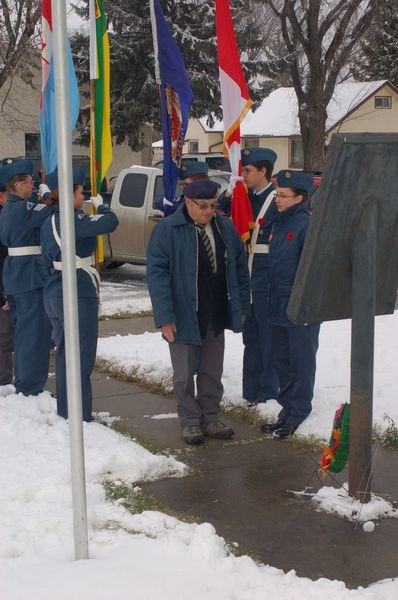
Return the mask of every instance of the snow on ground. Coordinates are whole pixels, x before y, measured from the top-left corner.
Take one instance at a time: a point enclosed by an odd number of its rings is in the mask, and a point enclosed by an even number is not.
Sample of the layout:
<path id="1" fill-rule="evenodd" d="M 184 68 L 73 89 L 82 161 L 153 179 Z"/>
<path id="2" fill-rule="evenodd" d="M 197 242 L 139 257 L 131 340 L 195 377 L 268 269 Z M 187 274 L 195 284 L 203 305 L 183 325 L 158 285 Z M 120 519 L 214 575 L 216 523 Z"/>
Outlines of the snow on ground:
<path id="1" fill-rule="evenodd" d="M 265 565 L 256 564 L 250 557 L 234 557 L 210 524 L 188 524 L 156 511 L 147 511 L 139 515 L 132 515 L 118 502 L 107 502 L 101 480 L 131 483 L 158 477 L 184 475 L 184 466 L 173 458 L 153 455 L 129 439 L 96 422 L 84 425 L 90 560 L 73 561 L 73 529 L 68 424 L 55 414 L 55 401 L 47 392 L 36 397 L 27 398 L 11 394 L 0 399 L 0 600 L 81 600 L 159 600 L 238 600 L 358 600 L 395 600 L 398 596 L 398 580 L 388 580 L 376 583 L 366 589 L 348 590 L 342 582 L 320 579 L 315 582 Z M 334 412 L 338 405 L 348 399 L 349 381 L 350 322 L 343 321 L 323 324 L 321 336 L 313 414 L 299 430 L 328 438 Z M 145 375 L 161 377 L 170 374 L 168 347 L 158 332 L 99 340 L 99 356 L 127 370 L 136 363 Z M 377 318 L 375 364 L 375 420 L 383 428 L 385 413 L 398 422 L 398 408 L 395 403 L 398 315 Z M 227 333 L 224 385 L 227 398 L 233 404 L 241 404 L 241 369 L 243 349 L 240 336 Z M 333 512 L 346 518 L 355 517 L 356 506 L 343 490 L 324 487 L 312 499 L 315 509 Z M 373 497 L 369 505 L 361 508 L 360 520 L 365 531 L 371 533 L 376 519 L 387 515 L 397 517 L 397 511 L 381 499 Z M 273 401 L 260 407 L 264 415 L 277 415 L 277 403 Z M 175 412 L 149 416 L 153 418 L 175 418 Z M 114 313 L 114 291 L 109 290 L 109 305 Z M 106 422 L 109 415 L 102 413 L 96 417 Z"/>
<path id="2" fill-rule="evenodd" d="M 102 280 L 101 285 L 100 297 L 101 299 L 101 315 L 104 316 L 116 315 L 122 313 L 127 313 L 138 314 L 143 312 L 147 312 L 152 310 L 149 294 L 145 283 L 134 280 L 126 280 L 122 282 L 118 282 L 110 280 Z"/>
<path id="3" fill-rule="evenodd" d="M 269 566 L 256 564 L 251 558 L 230 555 L 223 539 L 217 536 L 212 525 L 182 523 L 173 517 L 154 511 L 147 511 L 139 515 L 132 515 L 117 502 L 106 502 L 104 490 L 99 482 L 103 478 L 133 482 L 147 478 L 183 473 L 184 467 L 172 458 L 153 455 L 130 440 L 97 423 L 84 424 L 86 462 L 90 560 L 73 561 L 73 538 L 68 431 L 67 423 L 55 414 L 54 401 L 47 392 L 35 397 L 27 398 L 13 394 L 0 398 L 0 558 L 0 599 L 5 600 L 122 600 L 203 600 L 262 600 L 266 597 L 273 600 L 395 600 L 398 593 L 398 582 L 389 580 L 375 584 L 366 589 L 348 590 L 342 582 L 320 579 L 314 582 Z"/>
<path id="4" fill-rule="evenodd" d="M 372 493 L 370 501 L 364 504 L 348 495 L 348 482 L 338 489 L 328 486 L 323 487 L 311 498 L 311 502 L 317 510 L 337 515 L 344 518 L 357 523 L 368 523 L 381 518 L 398 518 L 398 510 L 383 498 L 377 496 Z"/>
<path id="5" fill-rule="evenodd" d="M 317 371 L 312 413 L 297 432 L 306 435 L 312 434 L 329 440 L 334 413 L 341 403 L 349 400 L 350 372 L 350 333 L 351 321 L 345 320 L 324 323 L 321 327 L 320 342 L 317 358 Z M 398 404 L 396 400 L 396 391 L 398 387 L 398 372 L 396 366 L 398 358 L 398 311 L 393 315 L 376 317 L 374 396 L 374 423 L 383 431 L 388 425 L 386 414 L 398 424 Z M 99 339 L 97 356 L 111 362 L 119 369 L 129 371 L 133 365 L 138 367 L 142 375 L 163 378 L 172 373 L 167 343 L 162 340 L 160 332 L 146 333 L 139 335 L 118 336 Z M 226 336 L 226 348 L 223 379 L 226 400 L 234 405 L 244 404 L 241 392 L 242 385 L 241 380 L 243 352 L 242 336 L 227 331 Z M 270 401 L 257 408 L 265 418 L 275 418 L 280 407 L 276 401 Z"/>

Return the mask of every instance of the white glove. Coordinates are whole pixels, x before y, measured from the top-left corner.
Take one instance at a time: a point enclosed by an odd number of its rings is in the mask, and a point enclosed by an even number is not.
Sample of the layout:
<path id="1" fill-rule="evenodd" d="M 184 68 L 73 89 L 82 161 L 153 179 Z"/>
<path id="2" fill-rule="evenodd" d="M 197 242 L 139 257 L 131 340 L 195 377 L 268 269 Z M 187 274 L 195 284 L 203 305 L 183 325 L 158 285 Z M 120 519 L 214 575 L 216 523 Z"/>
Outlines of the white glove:
<path id="1" fill-rule="evenodd" d="M 227 190 L 231 195 L 235 186 L 236 182 L 240 181 L 244 181 L 244 178 L 241 176 L 231 175 L 229 183 Z"/>
<path id="2" fill-rule="evenodd" d="M 97 210 L 100 205 L 104 204 L 102 196 L 99 194 L 98 194 L 95 196 L 90 197 L 90 201 L 95 208 Z"/>
<path id="3" fill-rule="evenodd" d="M 49 197 L 50 193 L 50 189 L 47 184 L 43 183 L 42 182 L 39 186 L 39 195 L 43 198 L 44 198 L 46 193 Z"/>

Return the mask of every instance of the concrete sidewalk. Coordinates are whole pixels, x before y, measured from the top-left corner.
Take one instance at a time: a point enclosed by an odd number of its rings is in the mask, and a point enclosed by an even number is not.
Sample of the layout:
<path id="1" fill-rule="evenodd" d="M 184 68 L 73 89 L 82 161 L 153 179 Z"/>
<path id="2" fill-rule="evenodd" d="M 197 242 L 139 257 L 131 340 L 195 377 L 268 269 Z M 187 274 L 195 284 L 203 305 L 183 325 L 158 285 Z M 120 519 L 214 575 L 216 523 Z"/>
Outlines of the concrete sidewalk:
<path id="1" fill-rule="evenodd" d="M 193 467 L 193 474 L 184 478 L 159 480 L 151 483 L 140 484 L 143 490 L 151 494 L 172 510 L 213 524 L 219 534 L 231 542 L 237 542 L 241 550 L 272 566 L 288 571 L 294 569 L 298 575 L 316 579 L 320 577 L 342 580 L 350 587 L 365 586 L 372 582 L 398 575 L 398 519 L 381 520 L 372 533 L 365 533 L 361 527 L 333 516 L 317 512 L 311 507 L 309 501 L 295 497 L 289 490 L 302 491 L 307 484 L 317 489 L 323 485 L 333 485 L 328 477 L 321 483 L 316 474 L 316 466 L 321 454 L 298 450 L 287 442 L 265 437 L 256 426 L 224 419 L 235 428 L 234 442 L 209 441 L 202 447 L 186 447 L 181 439 L 179 425 L 177 418 L 161 419 L 150 418 L 156 415 L 176 412 L 175 400 L 149 393 L 135 384 L 119 381 L 97 372 L 93 377 L 94 411 L 106 411 L 121 417 L 120 428 L 160 448 L 176 452 L 180 460 Z M 375 454 L 373 491 L 378 494 L 387 494 L 394 499 L 398 499 L 398 453 L 378 448 Z M 150 318 L 100 321 L 101 336 L 135 333 L 154 329 Z M 342 483 L 348 479 L 344 472 L 339 478 Z"/>

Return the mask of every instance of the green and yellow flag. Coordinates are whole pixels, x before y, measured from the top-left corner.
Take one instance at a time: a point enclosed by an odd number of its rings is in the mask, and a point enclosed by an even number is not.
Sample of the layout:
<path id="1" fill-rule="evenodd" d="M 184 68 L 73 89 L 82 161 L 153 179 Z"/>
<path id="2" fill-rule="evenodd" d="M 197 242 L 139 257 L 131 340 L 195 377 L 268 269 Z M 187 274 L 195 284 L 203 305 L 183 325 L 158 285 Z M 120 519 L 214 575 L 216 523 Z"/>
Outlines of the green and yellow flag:
<path id="1" fill-rule="evenodd" d="M 105 9 L 103 0 L 90 0 L 90 72 L 92 104 L 90 135 L 91 141 L 90 145 L 91 151 L 91 189 L 97 192 L 101 191 L 101 184 L 112 162 L 112 143 L 110 123 L 110 65 L 109 42 Z"/>

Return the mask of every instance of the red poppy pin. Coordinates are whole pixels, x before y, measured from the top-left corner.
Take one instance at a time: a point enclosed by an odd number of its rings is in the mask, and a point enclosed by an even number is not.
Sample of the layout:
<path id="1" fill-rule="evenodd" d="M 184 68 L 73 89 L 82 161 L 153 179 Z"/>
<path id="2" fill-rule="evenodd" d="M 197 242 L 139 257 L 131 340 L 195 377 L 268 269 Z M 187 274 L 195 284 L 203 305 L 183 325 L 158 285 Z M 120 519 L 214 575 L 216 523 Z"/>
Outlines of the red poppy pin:
<path id="1" fill-rule="evenodd" d="M 288 240 L 292 240 L 295 236 L 296 235 L 292 232 L 288 232 L 290 233 L 287 233 L 286 238 Z"/>
<path id="2" fill-rule="evenodd" d="M 258 221 L 259 226 L 262 226 L 264 223 L 264 218 L 259 218 Z"/>

